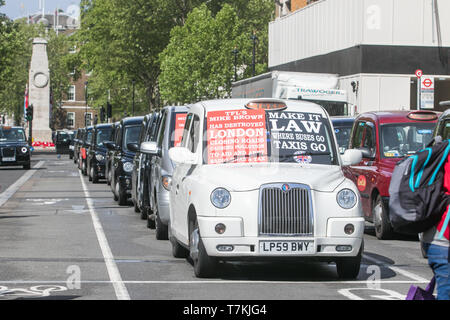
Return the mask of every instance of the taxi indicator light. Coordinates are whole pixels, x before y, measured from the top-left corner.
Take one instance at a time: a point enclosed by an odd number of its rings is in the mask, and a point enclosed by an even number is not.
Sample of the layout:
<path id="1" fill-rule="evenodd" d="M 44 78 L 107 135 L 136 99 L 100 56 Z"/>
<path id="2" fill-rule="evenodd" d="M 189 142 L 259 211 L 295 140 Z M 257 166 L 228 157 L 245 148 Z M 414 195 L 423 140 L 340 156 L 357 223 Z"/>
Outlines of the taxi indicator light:
<path id="1" fill-rule="evenodd" d="M 285 103 L 284 102 L 276 101 L 253 101 L 248 103 L 244 106 L 248 109 L 257 110 L 282 110 L 286 108 L 287 107 Z"/>
<path id="2" fill-rule="evenodd" d="M 437 116 L 435 113 L 431 112 L 412 112 L 408 114 L 407 117 L 412 120 L 425 121 L 437 120 Z"/>

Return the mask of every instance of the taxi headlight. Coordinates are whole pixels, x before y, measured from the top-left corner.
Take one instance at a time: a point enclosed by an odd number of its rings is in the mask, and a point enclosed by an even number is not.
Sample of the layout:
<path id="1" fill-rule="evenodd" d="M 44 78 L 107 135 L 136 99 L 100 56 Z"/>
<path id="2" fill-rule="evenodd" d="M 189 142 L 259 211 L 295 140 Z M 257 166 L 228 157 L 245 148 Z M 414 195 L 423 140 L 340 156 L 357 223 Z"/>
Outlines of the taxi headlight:
<path id="1" fill-rule="evenodd" d="M 96 157 L 97 161 L 102 161 L 106 158 L 101 154 L 98 154 L 94 157 Z"/>
<path id="2" fill-rule="evenodd" d="M 340 191 L 339 191 L 337 195 L 337 201 L 340 206 L 345 209 L 350 209 L 354 207 L 356 205 L 357 201 L 357 196 L 352 190 L 348 189 L 344 189 Z"/>
<path id="3" fill-rule="evenodd" d="M 21 150 L 21 152 L 25 154 L 26 152 L 27 154 L 28 149 L 26 147 L 22 147 Z"/>
<path id="4" fill-rule="evenodd" d="M 210 198 L 213 205 L 218 208 L 221 209 L 225 208 L 230 204 L 231 200 L 231 195 L 228 190 L 227 190 L 223 188 L 216 188 L 211 194 Z"/>
<path id="5" fill-rule="evenodd" d="M 128 173 L 132 172 L 133 170 L 133 164 L 130 162 L 125 162 L 123 165 L 123 170 Z"/>

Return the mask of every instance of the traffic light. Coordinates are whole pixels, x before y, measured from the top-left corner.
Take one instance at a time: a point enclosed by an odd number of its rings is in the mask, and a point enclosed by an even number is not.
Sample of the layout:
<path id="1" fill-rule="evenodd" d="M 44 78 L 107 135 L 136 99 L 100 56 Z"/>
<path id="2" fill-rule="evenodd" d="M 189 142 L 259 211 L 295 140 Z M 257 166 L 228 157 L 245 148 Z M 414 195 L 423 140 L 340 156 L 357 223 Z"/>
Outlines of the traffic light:
<path id="1" fill-rule="evenodd" d="M 100 110 L 100 119 L 101 123 L 104 123 L 105 121 L 105 108 L 102 106 Z"/>
<path id="2" fill-rule="evenodd" d="M 107 106 L 107 118 L 112 118 L 112 106 L 108 101 Z"/>
<path id="3" fill-rule="evenodd" d="M 27 121 L 32 121 L 33 119 L 33 105 L 30 105 L 26 110 L 26 117 Z"/>

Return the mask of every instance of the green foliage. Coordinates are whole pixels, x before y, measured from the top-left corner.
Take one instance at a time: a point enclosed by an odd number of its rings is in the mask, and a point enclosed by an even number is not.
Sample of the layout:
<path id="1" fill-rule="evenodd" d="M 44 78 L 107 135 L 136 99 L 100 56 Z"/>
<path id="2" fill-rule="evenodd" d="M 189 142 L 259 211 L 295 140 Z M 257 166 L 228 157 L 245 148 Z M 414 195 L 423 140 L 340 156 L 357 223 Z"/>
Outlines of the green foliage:
<path id="1" fill-rule="evenodd" d="M 234 79 L 234 49 L 238 49 L 237 66 L 241 78 L 251 76 L 252 70 L 251 65 L 252 61 L 253 41 L 251 37 L 254 31 L 257 37 L 256 48 L 256 75 L 267 71 L 268 23 L 272 17 L 273 9 L 273 2 L 269 0 L 224 0 L 214 2 L 208 6 L 202 5 L 191 12 L 188 16 L 183 26 L 175 27 L 171 33 L 170 43 L 160 56 L 161 62 L 160 89 L 163 100 L 167 103 L 187 103 L 205 99 L 231 97 L 231 84 Z"/>
<path id="2" fill-rule="evenodd" d="M 38 36 L 40 30 L 35 26 L 27 25 L 24 20 L 14 21 L 4 18 L 0 32 L 0 65 L 0 112 L 4 112 L 8 114 L 15 114 L 16 123 L 19 123 L 23 112 L 24 96 L 26 85 L 28 81 L 29 67 L 32 50 L 32 38 Z"/>

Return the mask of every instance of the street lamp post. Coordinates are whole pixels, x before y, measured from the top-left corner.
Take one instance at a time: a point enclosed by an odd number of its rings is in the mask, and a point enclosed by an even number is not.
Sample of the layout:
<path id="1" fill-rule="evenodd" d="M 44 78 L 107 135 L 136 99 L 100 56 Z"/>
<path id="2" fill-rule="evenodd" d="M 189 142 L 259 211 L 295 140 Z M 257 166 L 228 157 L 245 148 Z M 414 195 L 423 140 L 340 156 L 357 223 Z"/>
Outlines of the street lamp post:
<path id="1" fill-rule="evenodd" d="M 132 83 L 132 91 L 133 89 L 132 96 L 132 116 L 136 115 L 135 114 L 135 81 L 133 78 Z"/>
<path id="2" fill-rule="evenodd" d="M 234 49 L 232 52 L 234 55 L 234 80 L 237 81 L 237 55 L 239 52 L 235 46 Z"/>
<path id="3" fill-rule="evenodd" d="M 256 56 L 256 42 L 258 39 L 256 35 L 256 31 L 254 30 L 252 35 L 251 38 L 253 42 L 253 47 L 252 64 L 252 75 L 255 76 L 255 64 Z"/>
<path id="4" fill-rule="evenodd" d="M 85 101 L 86 99 L 85 113 L 84 117 L 85 127 L 87 126 L 87 117 L 88 101 L 88 81 L 86 81 L 85 84 Z"/>

